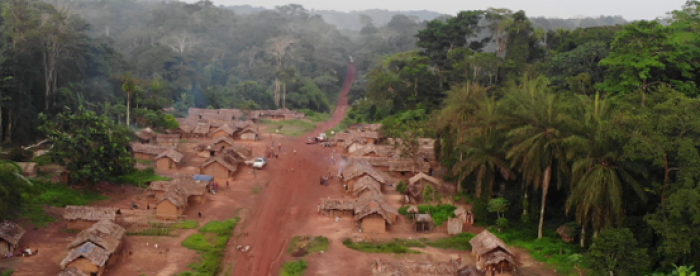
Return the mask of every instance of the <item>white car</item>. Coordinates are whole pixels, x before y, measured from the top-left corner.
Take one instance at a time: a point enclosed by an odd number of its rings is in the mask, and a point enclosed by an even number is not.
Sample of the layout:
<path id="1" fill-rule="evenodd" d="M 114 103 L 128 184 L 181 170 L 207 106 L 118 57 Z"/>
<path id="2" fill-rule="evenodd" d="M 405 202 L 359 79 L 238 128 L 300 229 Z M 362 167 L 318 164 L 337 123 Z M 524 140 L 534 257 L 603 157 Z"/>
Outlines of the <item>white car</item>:
<path id="1" fill-rule="evenodd" d="M 253 163 L 253 168 L 261 169 L 266 166 L 267 161 L 268 160 L 264 157 L 259 157 L 255 159 Z"/>

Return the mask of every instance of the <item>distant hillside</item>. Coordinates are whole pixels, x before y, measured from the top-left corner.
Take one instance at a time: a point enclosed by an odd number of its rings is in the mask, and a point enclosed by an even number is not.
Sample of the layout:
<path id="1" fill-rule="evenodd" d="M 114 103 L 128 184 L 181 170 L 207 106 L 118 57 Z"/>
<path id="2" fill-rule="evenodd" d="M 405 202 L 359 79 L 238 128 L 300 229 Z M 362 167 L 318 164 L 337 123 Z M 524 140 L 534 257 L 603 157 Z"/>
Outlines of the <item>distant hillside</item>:
<path id="1" fill-rule="evenodd" d="M 571 30 L 579 28 L 584 28 L 613 25 L 622 25 L 630 23 L 620 16 L 600 16 L 598 17 L 592 17 L 569 19 L 534 17 L 530 18 L 531 22 L 533 22 L 534 27 L 541 27 L 547 30 L 565 29 L 569 29 Z"/>

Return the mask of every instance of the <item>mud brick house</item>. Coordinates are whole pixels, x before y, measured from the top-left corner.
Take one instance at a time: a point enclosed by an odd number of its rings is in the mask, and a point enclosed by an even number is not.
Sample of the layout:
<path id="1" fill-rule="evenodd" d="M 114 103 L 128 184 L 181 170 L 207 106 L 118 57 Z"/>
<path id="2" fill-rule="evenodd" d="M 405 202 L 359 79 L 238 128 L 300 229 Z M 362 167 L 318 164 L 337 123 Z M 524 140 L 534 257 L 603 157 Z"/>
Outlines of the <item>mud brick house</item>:
<path id="1" fill-rule="evenodd" d="M 210 134 L 211 137 L 214 138 L 224 137 L 228 137 L 232 138 L 234 134 L 236 131 L 236 129 L 228 124 L 224 124 L 219 127 L 213 130 Z"/>
<path id="2" fill-rule="evenodd" d="M 22 237 L 26 232 L 24 229 L 17 224 L 9 221 L 3 221 L 0 225 L 0 257 L 5 256 L 6 254 L 15 252 L 18 248 L 19 243 Z"/>
<path id="3" fill-rule="evenodd" d="M 118 261 L 117 253 L 121 250 L 126 230 L 118 225 L 106 219 L 98 222 L 91 227 L 80 232 L 77 236 L 66 248 L 70 251 L 67 255 L 61 262 L 61 268 L 65 270 L 71 267 L 75 267 L 78 270 L 88 275 L 102 275 L 106 266 L 112 265 Z"/>
<path id="4" fill-rule="evenodd" d="M 383 194 L 371 193 L 366 193 L 356 201 L 354 209 L 354 219 L 356 223 L 360 224 L 363 233 L 373 234 L 371 233 L 379 234 L 387 232 L 387 225 L 391 225 L 395 223 L 399 214 L 397 210 L 388 204 L 385 200 Z"/>
<path id="5" fill-rule="evenodd" d="M 236 139 L 241 140 L 251 140 L 249 141 L 255 140 L 257 136 L 258 138 L 258 133 L 253 127 L 249 126 L 245 127 L 238 130 L 235 135 Z"/>
<path id="6" fill-rule="evenodd" d="M 382 193 L 381 188 L 381 184 L 369 175 L 364 175 L 357 180 L 353 185 L 352 194 L 355 196 L 360 196 L 366 193 L 370 193 L 371 192 L 380 194 Z"/>
<path id="7" fill-rule="evenodd" d="M 228 156 L 224 156 L 223 155 L 216 155 L 211 157 L 200 166 L 201 174 L 210 175 L 214 176 L 217 179 L 226 179 L 235 175 L 238 165 L 239 161 L 232 157 Z"/>
<path id="8" fill-rule="evenodd" d="M 353 161 L 341 169 L 342 180 L 345 182 L 346 187 L 348 191 L 354 191 L 354 183 L 362 177 L 366 175 L 372 177 L 373 179 L 381 184 L 387 184 L 388 181 L 384 174 L 376 170 L 370 166 L 366 162 L 358 161 Z"/>
<path id="9" fill-rule="evenodd" d="M 516 267 L 513 254 L 508 248 L 504 242 L 487 230 L 485 230 L 470 240 L 470 243 L 472 247 L 472 255 L 475 257 L 476 267 L 479 270 L 485 271 L 487 275 L 498 276 L 508 276 L 515 275 Z"/>
<path id="10" fill-rule="evenodd" d="M 322 199 L 318 206 L 318 210 L 319 214 L 323 214 L 323 215 L 335 217 L 346 216 L 352 216 L 354 212 L 355 200 L 333 199 Z"/>
<path id="11" fill-rule="evenodd" d="M 155 157 L 156 164 L 156 168 L 160 170 L 174 170 L 178 169 L 181 161 L 184 156 L 182 153 L 178 152 L 173 149 L 171 149 L 162 153 Z"/>
<path id="12" fill-rule="evenodd" d="M 131 148 L 134 155 L 134 158 L 142 160 L 152 161 L 155 157 L 171 148 L 148 144 L 130 143 Z"/>
<path id="13" fill-rule="evenodd" d="M 180 138 L 180 134 L 157 134 L 156 137 L 156 143 L 158 146 L 169 147 L 175 147 L 178 145 Z"/>
<path id="14" fill-rule="evenodd" d="M 212 145 L 217 148 L 227 148 L 231 147 L 235 145 L 235 141 L 230 137 L 226 136 L 219 136 L 221 137 L 214 138 L 212 142 Z"/>
<path id="15" fill-rule="evenodd" d="M 360 137 L 359 137 L 354 136 L 350 138 L 345 140 L 342 144 L 344 151 L 350 154 L 352 154 L 363 147 L 367 144 L 366 140 Z"/>
<path id="16" fill-rule="evenodd" d="M 137 137 L 139 142 L 142 143 L 146 144 L 151 143 L 155 143 L 155 140 L 156 134 L 152 129 L 147 127 L 148 128 L 145 128 L 135 132 L 136 137 Z"/>
<path id="17" fill-rule="evenodd" d="M 67 222 L 67 229 L 75 229 L 80 230 L 89 228 L 98 222 L 105 219 L 113 221 L 115 220 L 117 212 L 120 209 L 109 207 L 79 206 L 69 205 L 65 207 L 63 217 Z"/>
<path id="18" fill-rule="evenodd" d="M 162 198 L 165 193 L 172 190 L 181 190 L 188 198 L 188 203 L 200 203 L 204 201 L 204 198 L 208 190 L 209 181 L 199 181 L 195 180 L 195 176 L 191 178 L 187 177 L 181 177 L 168 181 L 152 181 L 148 188 L 150 196 L 156 199 Z"/>
<path id="19" fill-rule="evenodd" d="M 156 216 L 158 219 L 175 220 L 181 217 L 181 216 L 188 205 L 188 196 L 183 189 L 174 189 L 166 192 L 160 198 L 156 204 Z"/>

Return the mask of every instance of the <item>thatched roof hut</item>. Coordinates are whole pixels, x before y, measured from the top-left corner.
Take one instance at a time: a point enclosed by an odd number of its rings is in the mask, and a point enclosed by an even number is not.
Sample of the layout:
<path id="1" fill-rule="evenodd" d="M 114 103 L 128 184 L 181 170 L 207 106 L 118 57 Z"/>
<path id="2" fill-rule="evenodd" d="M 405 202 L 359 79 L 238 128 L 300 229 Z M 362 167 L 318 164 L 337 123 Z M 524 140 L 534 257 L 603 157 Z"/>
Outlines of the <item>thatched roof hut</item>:
<path id="1" fill-rule="evenodd" d="M 488 253 L 498 249 L 508 253 L 512 255 L 505 243 L 500 239 L 491 233 L 487 230 L 484 230 L 476 236 L 469 241 L 472 247 L 472 251 L 481 256 Z"/>
<path id="2" fill-rule="evenodd" d="M 89 276 L 89 275 L 79 270 L 75 267 L 71 266 L 62 271 L 57 274 L 57 276 Z"/>
<path id="3" fill-rule="evenodd" d="M 356 200 L 354 208 L 356 221 L 361 220 L 366 217 L 373 214 L 379 214 L 390 224 L 394 223 L 396 218 L 399 214 L 397 210 L 386 202 L 382 194 L 372 193 L 366 193 L 361 197 Z"/>
<path id="4" fill-rule="evenodd" d="M 343 142 L 347 140 L 352 139 L 353 135 L 352 133 L 346 132 L 338 132 L 340 133 L 335 133 L 333 137 L 336 141 L 341 142 Z"/>
<path id="5" fill-rule="evenodd" d="M 380 260 L 374 260 L 373 267 L 373 275 L 377 276 L 451 276 L 456 275 L 458 268 L 458 264 L 455 262 L 441 262 L 419 261 L 416 262 L 406 261 L 386 260 L 382 259 Z"/>
<path id="6" fill-rule="evenodd" d="M 352 216 L 354 211 L 355 202 L 354 200 L 332 199 L 322 199 L 318 206 L 318 211 L 320 214 L 336 216 L 346 216 L 344 215 Z"/>
<path id="7" fill-rule="evenodd" d="M 171 190 L 180 190 L 184 192 L 184 194 L 191 195 L 202 195 L 206 193 L 208 182 L 202 181 L 197 181 L 192 178 L 194 177 L 180 177 L 169 181 L 154 181 L 149 185 L 148 190 L 155 192 L 162 192 L 164 193 Z"/>
<path id="8" fill-rule="evenodd" d="M 86 242 L 79 246 L 80 247 L 73 248 L 61 262 L 60 264 L 62 269 L 66 269 L 66 265 L 81 257 L 87 259 L 93 264 L 98 267 L 103 267 L 106 263 L 109 258 L 110 253 L 104 249 L 90 242 Z"/>
<path id="9" fill-rule="evenodd" d="M 358 196 L 366 192 L 372 192 L 376 193 L 381 194 L 381 184 L 375 180 L 375 179 L 368 175 L 364 175 L 355 182 L 353 186 L 353 192 L 352 190 L 353 195 Z"/>
<path id="10" fill-rule="evenodd" d="M 147 141 L 155 137 L 156 137 L 156 133 L 150 128 L 146 127 L 148 128 L 145 128 L 135 132 L 135 135 L 141 140 Z"/>
<path id="11" fill-rule="evenodd" d="M 210 132 L 213 134 L 215 134 L 221 132 L 231 136 L 235 133 L 236 129 L 228 124 L 223 124 L 218 128 Z"/>
<path id="12" fill-rule="evenodd" d="M 22 170 L 22 175 L 26 177 L 37 177 L 38 171 L 38 167 L 37 163 L 33 162 L 16 162 L 16 163 Z"/>
<path id="13" fill-rule="evenodd" d="M 367 144 L 367 140 L 362 137 L 360 137 L 356 135 L 352 135 L 352 137 L 348 138 L 343 141 L 342 146 L 343 148 L 348 149 L 354 144 L 364 145 Z"/>
<path id="14" fill-rule="evenodd" d="M 126 233 L 125 229 L 109 220 L 105 219 L 95 224 L 91 227 L 80 232 L 76 237 L 66 248 L 69 250 L 78 247 L 84 243 L 90 242 L 102 248 L 110 254 L 114 253 L 119 247 Z"/>
<path id="15" fill-rule="evenodd" d="M 230 147 L 235 145 L 235 142 L 231 137 L 227 136 L 221 136 L 217 137 L 212 140 L 212 144 L 215 145 L 219 144 L 220 145 L 225 145 L 225 147 Z"/>
<path id="16" fill-rule="evenodd" d="M 238 120 L 245 116 L 243 111 L 242 111 L 239 109 L 219 109 L 219 114 L 223 114 L 229 116 L 231 120 L 232 119 Z"/>
<path id="17" fill-rule="evenodd" d="M 200 167 L 203 168 L 208 166 L 213 163 L 217 163 L 221 165 L 227 169 L 231 172 L 233 172 L 237 171 L 237 165 L 239 162 L 239 160 L 232 158 L 228 156 L 217 155 L 210 158 L 203 163 Z"/>
<path id="18" fill-rule="evenodd" d="M 159 159 L 165 157 L 169 158 L 170 159 L 174 162 L 176 163 L 180 163 L 180 162 L 184 156 L 183 154 L 173 149 L 166 150 L 168 151 L 163 152 L 155 157 L 155 159 Z"/>
<path id="19" fill-rule="evenodd" d="M 188 196 L 184 190 L 180 189 L 172 189 L 174 190 L 169 190 L 157 201 L 156 205 L 157 205 L 164 201 L 168 201 L 178 208 L 179 209 L 184 208 L 187 206 L 187 202 Z"/>
<path id="20" fill-rule="evenodd" d="M 197 123 L 197 124 L 194 130 L 193 129 L 193 134 L 197 134 L 203 136 L 209 133 L 210 131 L 210 124 L 208 123 Z"/>
<path id="21" fill-rule="evenodd" d="M 434 221 L 431 215 L 429 214 L 416 214 L 414 218 L 415 222 L 418 223 L 431 223 Z"/>
<path id="22" fill-rule="evenodd" d="M 108 207 L 82 206 L 67 205 L 64 210 L 64 214 L 63 218 L 67 220 L 81 220 L 94 221 L 96 222 L 104 219 L 113 220 L 115 219 L 118 208 Z"/>
<path id="23" fill-rule="evenodd" d="M 167 147 L 152 145 L 148 144 L 130 143 L 131 148 L 133 153 L 138 153 L 156 156 L 157 155 L 161 153 L 170 149 L 171 148 Z"/>
<path id="24" fill-rule="evenodd" d="M 422 161 L 415 162 L 409 159 L 397 159 L 389 162 L 389 171 L 396 172 L 419 172 L 428 173 L 431 167 L 430 163 Z"/>
<path id="25" fill-rule="evenodd" d="M 223 149 L 220 153 L 225 156 L 230 156 L 235 158 L 239 160 L 245 161 L 253 159 L 253 151 L 251 146 L 240 144 L 235 144 L 231 146 L 231 147 Z"/>
<path id="26" fill-rule="evenodd" d="M 17 224 L 9 221 L 3 221 L 0 225 L 0 239 L 3 240 L 12 246 L 16 246 L 19 242 L 22 237 L 27 231 Z"/>
<path id="27" fill-rule="evenodd" d="M 179 141 L 182 135 L 178 134 L 157 134 L 156 137 L 156 143 L 160 145 L 161 144 L 166 144 L 175 145 L 180 142 Z"/>
<path id="28" fill-rule="evenodd" d="M 382 173 L 378 171 L 373 168 L 366 162 L 358 161 L 354 161 L 342 168 L 341 172 L 345 181 L 364 175 L 368 175 L 378 182 L 382 184 L 388 184 L 388 178 Z"/>
<path id="29" fill-rule="evenodd" d="M 410 185 L 414 185 L 419 184 L 426 183 L 426 182 L 434 185 L 435 186 L 440 185 L 442 182 L 438 179 L 434 177 L 428 175 L 422 172 L 420 172 L 408 179 Z"/>
<path id="30" fill-rule="evenodd" d="M 390 145 L 385 145 L 367 144 L 351 153 L 352 156 L 362 157 L 360 156 L 383 157 L 399 157 L 401 154 L 400 150 Z"/>

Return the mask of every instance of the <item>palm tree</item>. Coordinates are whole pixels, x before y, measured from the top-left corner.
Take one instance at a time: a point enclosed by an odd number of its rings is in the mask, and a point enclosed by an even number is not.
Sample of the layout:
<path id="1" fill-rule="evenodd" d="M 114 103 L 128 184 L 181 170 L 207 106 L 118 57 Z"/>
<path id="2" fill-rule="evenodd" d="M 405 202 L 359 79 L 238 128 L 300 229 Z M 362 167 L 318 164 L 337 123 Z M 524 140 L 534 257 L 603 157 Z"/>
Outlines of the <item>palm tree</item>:
<path id="1" fill-rule="evenodd" d="M 646 198 L 639 183 L 632 176 L 632 172 L 646 177 L 646 172 L 641 165 L 622 159 L 622 152 L 610 136 L 610 131 L 614 126 L 613 121 L 616 116 L 608 99 L 603 98 L 597 93 L 593 99 L 585 96 L 580 96 L 579 113 L 584 115 L 579 121 L 579 128 L 570 137 L 566 138 L 564 144 L 568 149 L 568 158 L 574 161 L 572 165 L 572 192 L 566 204 L 567 213 L 575 208 L 577 222 L 582 225 L 582 231 L 581 246 L 585 246 L 585 230 L 587 225 L 591 224 L 594 230 L 594 237 L 601 230 L 608 227 L 619 225 L 622 220 L 624 212 L 623 205 L 623 192 L 625 183 L 642 199 Z"/>
<path id="2" fill-rule="evenodd" d="M 538 233 L 538 238 L 542 238 L 547 196 L 553 173 L 557 173 L 557 179 L 560 187 L 564 177 L 569 173 L 566 157 L 562 144 L 566 133 L 563 127 L 568 122 L 566 109 L 567 103 L 556 94 L 550 91 L 548 86 L 549 82 L 546 78 L 541 77 L 531 80 L 523 77 L 520 85 L 511 85 L 509 90 L 504 99 L 505 108 L 510 114 L 512 124 L 507 136 L 512 147 L 505 157 L 511 161 L 511 166 L 521 172 L 526 183 L 535 185 L 536 189 L 542 187 L 542 195 Z"/>
<path id="3" fill-rule="evenodd" d="M 485 179 L 488 179 L 488 194 L 490 198 L 494 186 L 497 174 L 500 173 L 504 179 L 509 179 L 512 174 L 509 169 L 508 164 L 504 157 L 504 153 L 501 146 L 502 137 L 498 137 L 497 131 L 491 131 L 487 133 L 473 138 L 463 151 L 465 158 L 453 166 L 452 170 L 459 175 L 460 182 L 467 176 L 476 173 L 476 182 L 475 191 L 477 198 L 481 197 Z"/>
<path id="4" fill-rule="evenodd" d="M 125 76 L 122 77 L 123 82 L 122 86 L 122 90 L 126 93 L 127 97 L 126 106 L 126 126 L 129 127 L 130 119 L 130 98 L 131 96 L 137 88 L 135 79 L 132 76 L 131 72 L 127 72 Z"/>

